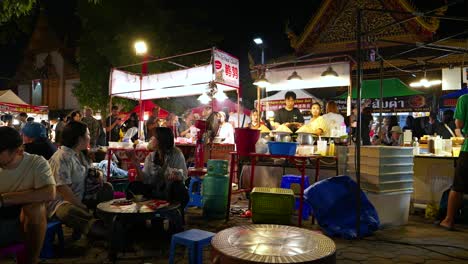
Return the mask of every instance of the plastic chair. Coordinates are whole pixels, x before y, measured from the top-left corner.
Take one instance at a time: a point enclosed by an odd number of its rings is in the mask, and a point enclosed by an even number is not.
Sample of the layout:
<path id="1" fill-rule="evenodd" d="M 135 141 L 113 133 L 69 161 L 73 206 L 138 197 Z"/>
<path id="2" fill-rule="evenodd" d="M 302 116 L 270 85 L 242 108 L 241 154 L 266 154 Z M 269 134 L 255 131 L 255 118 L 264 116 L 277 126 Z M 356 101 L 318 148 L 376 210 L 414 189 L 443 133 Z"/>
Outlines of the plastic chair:
<path id="1" fill-rule="evenodd" d="M 188 191 L 189 193 L 189 201 L 186 206 L 185 210 L 189 207 L 195 206 L 200 207 L 204 206 L 203 205 L 203 196 L 201 192 L 202 182 L 203 184 L 203 179 L 202 179 L 198 177 L 191 177 L 191 178 Z"/>
<path id="2" fill-rule="evenodd" d="M 55 235 L 57 235 L 59 243 L 59 247 L 61 251 L 63 251 L 64 245 L 64 237 L 63 233 L 62 224 L 60 221 L 52 221 L 47 224 L 47 228 L 45 237 L 42 250 L 41 249 L 40 258 L 43 259 L 47 259 L 55 257 L 53 244 L 55 239 Z"/>
<path id="3" fill-rule="evenodd" d="M 179 244 L 183 245 L 187 247 L 189 251 L 189 264 L 203 264 L 203 247 L 210 244 L 211 240 L 215 233 L 197 229 L 190 229 L 190 230 L 179 233 L 173 235 L 171 241 L 170 254 L 169 263 L 172 264 L 174 263 L 175 251 L 176 245 Z"/>
<path id="4" fill-rule="evenodd" d="M 280 188 L 292 189 L 296 195 L 300 194 L 301 175 L 283 175 Z M 311 208 L 309 204 L 305 202 L 305 200 L 304 199 L 302 214 L 302 219 L 307 220 L 308 218 L 311 214 Z M 309 177 L 305 175 L 304 180 L 304 190 L 306 189 L 310 186 Z M 299 197 L 295 197 L 295 209 L 296 211 L 299 207 L 299 203 L 300 203 Z"/>
<path id="5" fill-rule="evenodd" d="M 0 258 L 4 256 L 12 255 L 16 255 L 16 263 L 19 264 L 26 264 L 26 252 L 25 245 L 22 243 L 17 243 L 19 244 L 15 244 L 2 248 L 0 248 Z"/>

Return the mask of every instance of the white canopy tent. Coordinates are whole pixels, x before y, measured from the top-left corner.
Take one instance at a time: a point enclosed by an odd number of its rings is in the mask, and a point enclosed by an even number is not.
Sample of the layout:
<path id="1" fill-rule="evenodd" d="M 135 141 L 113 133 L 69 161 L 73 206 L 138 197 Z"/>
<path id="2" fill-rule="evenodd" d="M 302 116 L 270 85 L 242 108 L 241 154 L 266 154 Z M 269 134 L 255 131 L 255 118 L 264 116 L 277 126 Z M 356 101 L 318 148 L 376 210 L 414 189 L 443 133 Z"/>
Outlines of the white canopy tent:
<path id="1" fill-rule="evenodd" d="M 3 90 L 1 91 L 0 92 L 0 102 L 5 103 L 19 104 L 23 105 L 27 105 L 27 103 L 25 102 L 19 97 L 11 90 Z"/>
<path id="2" fill-rule="evenodd" d="M 206 94 L 214 94 L 216 89 L 218 93 L 233 90 L 237 92 L 238 104 L 239 106 L 239 60 L 231 55 L 215 48 L 202 50 L 141 63 L 119 67 L 120 68 L 167 60 L 179 57 L 210 51 L 211 53 L 211 61 L 206 65 L 169 72 L 149 74 L 135 73 L 124 71 L 114 68 L 111 70 L 109 83 L 109 94 L 111 97 L 111 106 L 113 96 L 121 97 L 140 101 L 140 106 L 142 100 L 177 97 Z M 143 122 L 141 119 L 139 133 L 143 131 Z"/>
<path id="3" fill-rule="evenodd" d="M 208 65 L 201 66 L 163 73 L 148 74 L 134 73 L 119 70 L 115 68 L 111 70 L 109 94 L 115 96 L 131 99 L 142 100 L 198 95 L 205 93 L 209 87 L 210 82 L 216 83 L 218 91 L 226 91 L 237 90 L 239 87 L 239 64 L 238 59 L 233 57 L 228 54 L 216 49 L 210 49 L 213 54 L 213 58 Z"/>

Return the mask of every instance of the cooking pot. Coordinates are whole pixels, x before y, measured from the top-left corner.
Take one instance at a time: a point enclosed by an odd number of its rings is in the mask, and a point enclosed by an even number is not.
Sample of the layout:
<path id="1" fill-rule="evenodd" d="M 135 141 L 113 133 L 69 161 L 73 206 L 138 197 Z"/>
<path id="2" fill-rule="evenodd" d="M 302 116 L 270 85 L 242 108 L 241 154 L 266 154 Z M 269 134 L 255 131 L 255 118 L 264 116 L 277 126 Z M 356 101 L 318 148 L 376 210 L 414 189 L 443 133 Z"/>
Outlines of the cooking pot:
<path id="1" fill-rule="evenodd" d="M 291 140 L 291 138 L 290 133 L 286 132 L 275 132 L 275 136 L 274 137 L 276 142 L 290 142 Z"/>
<path id="2" fill-rule="evenodd" d="M 266 139 L 264 140 L 269 141 L 273 140 L 272 139 L 271 135 L 270 137 L 270 132 L 262 132 L 260 138 Z"/>
<path id="3" fill-rule="evenodd" d="M 314 143 L 314 134 L 310 133 L 299 132 L 298 134 L 297 132 L 297 138 L 296 140 L 299 144 L 304 145 L 313 145 Z"/>

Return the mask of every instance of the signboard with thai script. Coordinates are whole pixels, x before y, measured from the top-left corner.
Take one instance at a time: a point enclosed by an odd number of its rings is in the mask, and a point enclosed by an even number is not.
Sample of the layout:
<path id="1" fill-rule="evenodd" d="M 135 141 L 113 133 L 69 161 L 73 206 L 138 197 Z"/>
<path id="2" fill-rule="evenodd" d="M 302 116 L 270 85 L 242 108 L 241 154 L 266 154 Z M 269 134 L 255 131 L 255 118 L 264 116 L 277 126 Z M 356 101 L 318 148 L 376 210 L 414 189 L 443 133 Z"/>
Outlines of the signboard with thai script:
<path id="1" fill-rule="evenodd" d="M 239 59 L 229 54 L 217 49 L 214 49 L 213 54 L 213 60 L 214 58 L 213 64 L 215 75 L 215 82 L 229 86 L 238 89 L 239 87 Z"/>
<path id="2" fill-rule="evenodd" d="M 285 107 L 285 101 L 283 100 L 272 100 L 265 102 L 266 101 L 261 101 L 261 111 L 267 111 L 265 110 L 271 111 L 275 111 L 277 110 Z M 311 98 L 303 98 L 299 99 L 296 99 L 295 102 L 294 107 L 295 107 L 301 110 L 310 110 L 312 105 L 313 102 L 314 104 L 314 100 Z"/>
<path id="3" fill-rule="evenodd" d="M 46 106 L 41 106 L 25 105 L 21 104 L 3 103 L 4 102 L 0 103 L 0 112 L 13 113 L 19 113 L 24 112 L 28 113 L 41 114 L 48 114 L 48 107 Z"/>
<path id="4" fill-rule="evenodd" d="M 382 112 L 385 113 L 410 112 L 432 112 L 432 96 L 422 95 L 412 95 L 414 96 L 395 97 L 383 98 L 382 107 Z M 380 112 L 380 99 L 362 99 L 362 106 L 368 106 L 372 107 L 374 112 Z M 339 100 L 334 100 L 337 104 L 339 109 L 341 113 L 346 113 L 346 99 L 341 99 Z M 356 100 L 352 99 L 352 105 L 356 104 Z"/>

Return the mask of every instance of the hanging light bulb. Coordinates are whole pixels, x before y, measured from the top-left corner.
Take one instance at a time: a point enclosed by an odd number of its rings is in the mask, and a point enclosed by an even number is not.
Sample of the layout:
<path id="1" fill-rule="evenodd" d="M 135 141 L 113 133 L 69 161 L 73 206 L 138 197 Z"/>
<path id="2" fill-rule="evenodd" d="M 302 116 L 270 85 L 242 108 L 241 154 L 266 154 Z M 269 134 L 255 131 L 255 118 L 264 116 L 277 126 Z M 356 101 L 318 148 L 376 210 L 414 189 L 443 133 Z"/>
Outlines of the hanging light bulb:
<path id="1" fill-rule="evenodd" d="M 228 98 L 226 94 L 222 91 L 218 91 L 215 95 L 214 98 L 219 101 L 223 101 L 227 99 Z"/>
<path id="2" fill-rule="evenodd" d="M 414 82 L 410 83 L 410 87 L 423 87 L 428 88 L 432 86 L 439 85 L 443 82 L 442 81 L 437 79 L 438 80 L 428 80 L 426 77 L 426 71 L 424 71 L 424 76 L 420 81 L 416 82 Z"/>
<path id="3" fill-rule="evenodd" d="M 286 79 L 289 81 L 302 81 L 302 77 L 299 75 L 298 74 L 296 71 L 292 71 L 294 72 Z"/>
<path id="4" fill-rule="evenodd" d="M 210 102 L 211 100 L 211 99 L 206 93 L 205 91 L 204 93 L 199 96 L 198 99 L 202 104 L 206 104 Z"/>
<path id="5" fill-rule="evenodd" d="M 264 88 L 269 86 L 270 84 L 270 82 L 265 77 L 263 73 L 262 76 L 260 78 L 256 79 L 254 83 L 253 84 L 260 87 L 260 88 Z"/>

